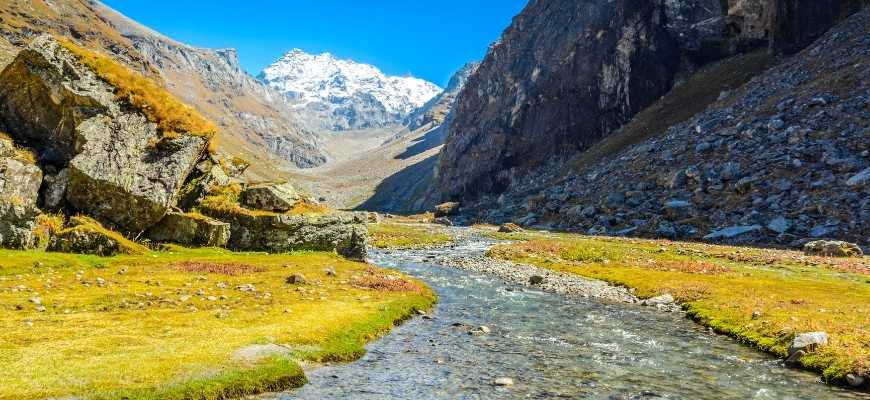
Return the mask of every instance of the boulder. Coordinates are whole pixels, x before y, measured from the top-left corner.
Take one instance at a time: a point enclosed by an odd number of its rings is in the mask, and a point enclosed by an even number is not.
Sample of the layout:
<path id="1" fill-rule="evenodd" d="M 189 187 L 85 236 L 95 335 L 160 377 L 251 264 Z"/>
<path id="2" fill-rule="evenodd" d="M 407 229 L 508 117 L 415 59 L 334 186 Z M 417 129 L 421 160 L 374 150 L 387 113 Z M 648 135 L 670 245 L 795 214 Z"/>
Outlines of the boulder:
<path id="1" fill-rule="evenodd" d="M 145 254 L 149 249 L 126 238 L 120 234 L 104 228 L 99 222 L 87 217 L 73 217 L 70 222 L 70 227 L 59 231 L 51 238 L 48 247 L 48 251 L 55 252 L 85 254 L 104 256 L 113 256 L 121 254 Z"/>
<path id="2" fill-rule="evenodd" d="M 523 230 L 519 225 L 512 223 L 505 223 L 500 226 L 498 232 L 505 233 L 513 233 L 522 232 Z"/>
<path id="3" fill-rule="evenodd" d="M 10 140 L 0 133 L 0 198 L 13 199 L 24 204 L 36 204 L 40 185 L 43 177 L 41 169 L 37 166 L 34 157 L 29 151 L 20 149 Z"/>
<path id="4" fill-rule="evenodd" d="M 449 218 L 445 217 L 437 217 L 439 218 L 435 218 L 434 223 L 450 227 L 454 226 L 454 224 Z"/>
<path id="5" fill-rule="evenodd" d="M 243 192 L 241 199 L 244 206 L 252 209 L 277 212 L 286 212 L 295 206 L 295 205 L 304 198 L 288 183 L 278 184 L 271 183 L 248 186 Z"/>
<path id="6" fill-rule="evenodd" d="M 229 185 L 231 181 L 230 177 L 225 173 L 221 166 L 208 160 L 199 163 L 196 168 L 193 174 L 179 192 L 177 205 L 183 209 L 189 209 L 198 206 L 203 198 L 206 196 L 215 188 Z"/>
<path id="7" fill-rule="evenodd" d="M 149 230 L 148 235 L 151 240 L 158 242 L 168 242 L 186 245 L 209 247 L 224 247 L 228 243 L 231 231 L 228 223 L 218 221 L 200 214 L 170 212 L 156 225 Z"/>
<path id="8" fill-rule="evenodd" d="M 863 255 L 861 247 L 856 244 L 842 241 L 822 240 L 807 242 L 803 248 L 804 254 L 812 256 L 837 257 L 859 257 Z"/>
<path id="9" fill-rule="evenodd" d="M 272 253 L 279 253 L 297 250 L 334 251 L 349 259 L 361 261 L 365 259 L 368 236 L 364 216 L 356 213 L 337 213 L 322 215 L 261 214 L 241 212 L 231 213 L 206 209 L 202 211 L 214 218 L 230 223 L 231 233 L 227 248 L 237 251 L 264 251 Z"/>
<path id="10" fill-rule="evenodd" d="M 788 350 L 788 354 L 791 355 L 799 351 L 811 352 L 812 351 L 819 347 L 827 345 L 830 337 L 824 332 L 810 332 L 808 333 L 804 333 L 797 335 L 794 339 Z"/>
<path id="11" fill-rule="evenodd" d="M 447 202 L 435 206 L 434 211 L 434 215 L 436 218 L 440 217 L 444 217 L 456 215 L 458 213 L 460 205 L 458 202 Z"/>
<path id="12" fill-rule="evenodd" d="M 53 165 L 69 165 L 69 181 L 65 197 L 74 208 L 132 232 L 142 231 L 160 221 L 175 200 L 176 194 L 205 149 L 207 138 L 187 135 L 165 138 L 158 133 L 157 125 L 151 122 L 140 112 L 115 96 L 115 88 L 100 78 L 50 35 L 43 35 L 38 37 L 0 73 L 0 116 L 13 131 L 9 132 L 15 139 L 39 152 L 41 162 Z"/>
<path id="13" fill-rule="evenodd" d="M 37 218 L 41 213 L 35 206 L 35 205 L 0 199 L 0 248 L 27 250 L 37 248 L 39 241 L 36 236 Z"/>
<path id="14" fill-rule="evenodd" d="M 734 226 L 721 229 L 704 236 L 704 240 L 722 240 L 735 239 L 744 236 L 756 234 L 762 230 L 761 225 L 752 225 L 750 226 Z"/>

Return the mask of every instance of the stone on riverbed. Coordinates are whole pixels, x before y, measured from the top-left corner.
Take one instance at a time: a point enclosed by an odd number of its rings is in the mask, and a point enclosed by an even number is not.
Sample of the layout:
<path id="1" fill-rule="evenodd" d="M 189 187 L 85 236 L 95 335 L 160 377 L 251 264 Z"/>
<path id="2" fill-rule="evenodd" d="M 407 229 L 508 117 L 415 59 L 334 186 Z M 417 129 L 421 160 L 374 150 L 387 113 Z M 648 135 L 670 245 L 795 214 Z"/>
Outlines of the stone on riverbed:
<path id="1" fill-rule="evenodd" d="M 514 385 L 514 381 L 512 378 L 506 377 L 502 377 L 495 379 L 494 384 L 497 386 L 501 386 L 505 387 Z"/>

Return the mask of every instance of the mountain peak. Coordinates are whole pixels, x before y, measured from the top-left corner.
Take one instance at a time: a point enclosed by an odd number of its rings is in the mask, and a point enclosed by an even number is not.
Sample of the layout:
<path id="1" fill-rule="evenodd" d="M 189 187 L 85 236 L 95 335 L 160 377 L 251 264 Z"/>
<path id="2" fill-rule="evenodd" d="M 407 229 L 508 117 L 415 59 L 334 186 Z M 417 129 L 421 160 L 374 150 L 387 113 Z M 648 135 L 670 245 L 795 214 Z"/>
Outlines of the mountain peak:
<path id="1" fill-rule="evenodd" d="M 286 94 L 303 115 L 307 108 L 318 114 L 310 119 L 321 128 L 337 130 L 380 127 L 399 122 L 409 114 L 441 92 L 441 88 L 431 82 L 412 77 L 388 76 L 375 66 L 336 57 L 330 53 L 311 54 L 295 47 L 266 69 L 259 75 L 262 81 Z"/>

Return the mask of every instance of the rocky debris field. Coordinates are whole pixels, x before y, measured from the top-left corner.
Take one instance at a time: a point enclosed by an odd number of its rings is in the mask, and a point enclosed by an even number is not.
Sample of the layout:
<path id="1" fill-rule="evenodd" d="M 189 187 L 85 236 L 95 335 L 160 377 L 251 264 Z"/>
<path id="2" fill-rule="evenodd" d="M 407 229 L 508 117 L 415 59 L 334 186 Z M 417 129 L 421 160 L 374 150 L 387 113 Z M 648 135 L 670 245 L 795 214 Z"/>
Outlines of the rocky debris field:
<path id="1" fill-rule="evenodd" d="M 868 245 L 870 236 L 870 142 L 870 15 L 870 11 L 865 10 L 837 26 L 808 48 L 752 80 L 742 88 L 721 93 L 719 100 L 705 111 L 655 137 L 581 170 L 571 170 L 570 165 L 551 164 L 517 183 L 498 198 L 488 198 L 479 203 L 462 205 L 464 214 L 490 221 L 507 221 L 594 234 L 633 235 L 743 243 L 773 243 L 799 247 L 813 238 L 834 238 Z"/>
<path id="2" fill-rule="evenodd" d="M 549 292 L 572 296 L 624 303 L 642 303 L 628 289 L 614 286 L 602 281 L 587 279 L 574 275 L 552 271 L 529 265 L 515 263 L 483 256 L 461 256 L 435 259 L 432 261 L 442 265 L 477 272 L 494 275 L 505 281 Z M 671 297 L 671 305 L 674 301 Z"/>

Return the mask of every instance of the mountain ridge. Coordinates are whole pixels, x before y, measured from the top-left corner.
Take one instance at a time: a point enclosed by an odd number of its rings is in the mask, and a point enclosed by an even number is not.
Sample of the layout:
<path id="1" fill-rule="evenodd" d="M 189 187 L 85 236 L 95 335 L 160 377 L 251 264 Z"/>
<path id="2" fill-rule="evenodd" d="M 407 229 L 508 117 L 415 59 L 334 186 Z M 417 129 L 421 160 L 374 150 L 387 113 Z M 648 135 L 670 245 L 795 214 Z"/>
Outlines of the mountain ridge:
<path id="1" fill-rule="evenodd" d="M 258 74 L 258 79 L 284 94 L 292 105 L 312 129 L 335 131 L 384 127 L 401 123 L 405 117 L 441 92 L 441 87 L 419 78 L 391 76 L 385 74 L 374 65 L 356 62 L 352 60 L 339 58 L 331 53 L 310 54 L 298 48 L 293 48 Z"/>

